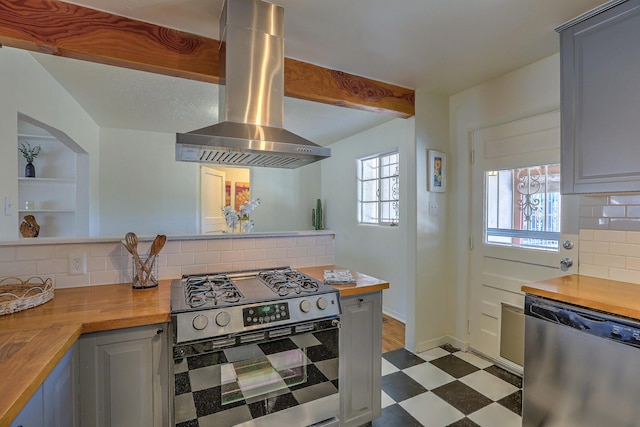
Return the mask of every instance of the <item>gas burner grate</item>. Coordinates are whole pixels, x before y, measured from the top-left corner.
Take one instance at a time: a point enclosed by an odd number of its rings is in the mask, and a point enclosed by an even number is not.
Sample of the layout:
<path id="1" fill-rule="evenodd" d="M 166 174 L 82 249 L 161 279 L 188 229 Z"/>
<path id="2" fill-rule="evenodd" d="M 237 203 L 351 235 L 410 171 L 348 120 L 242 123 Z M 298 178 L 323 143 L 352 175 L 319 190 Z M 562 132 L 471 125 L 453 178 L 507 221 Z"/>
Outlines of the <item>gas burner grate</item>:
<path id="1" fill-rule="evenodd" d="M 218 305 L 218 303 L 237 303 L 245 297 L 226 274 L 219 274 L 217 275 L 208 275 L 190 276 L 185 279 L 185 291 L 186 303 L 192 308 L 197 308 L 206 305 Z"/>
<path id="2" fill-rule="evenodd" d="M 258 273 L 258 278 L 264 283 L 273 291 L 280 296 L 286 296 L 292 294 L 312 293 L 319 291 L 320 284 L 315 280 L 304 274 L 292 269 L 288 268 L 287 269 L 263 271 Z"/>

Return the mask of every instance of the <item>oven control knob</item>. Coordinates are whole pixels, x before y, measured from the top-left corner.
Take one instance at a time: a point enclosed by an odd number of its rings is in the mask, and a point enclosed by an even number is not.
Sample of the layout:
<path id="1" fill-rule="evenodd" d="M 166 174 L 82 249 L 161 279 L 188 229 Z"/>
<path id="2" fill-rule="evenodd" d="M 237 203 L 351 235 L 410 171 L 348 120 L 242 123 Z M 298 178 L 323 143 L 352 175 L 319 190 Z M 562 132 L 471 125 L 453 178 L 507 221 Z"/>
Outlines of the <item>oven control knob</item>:
<path id="1" fill-rule="evenodd" d="M 205 315 L 199 314 L 193 318 L 192 324 L 194 329 L 198 330 L 202 330 L 206 328 L 208 324 L 208 319 Z"/>
<path id="2" fill-rule="evenodd" d="M 307 300 L 303 300 L 300 304 L 300 310 L 304 313 L 308 313 L 312 308 L 312 304 Z"/>
<path id="3" fill-rule="evenodd" d="M 220 327 L 223 327 L 228 325 L 231 319 L 230 313 L 223 311 L 221 312 L 220 312 L 216 315 L 215 320 L 216 324 Z"/>
<path id="4" fill-rule="evenodd" d="M 317 301 L 316 303 L 318 308 L 321 310 L 325 310 L 328 306 L 329 304 L 327 299 L 323 297 L 320 297 Z"/>

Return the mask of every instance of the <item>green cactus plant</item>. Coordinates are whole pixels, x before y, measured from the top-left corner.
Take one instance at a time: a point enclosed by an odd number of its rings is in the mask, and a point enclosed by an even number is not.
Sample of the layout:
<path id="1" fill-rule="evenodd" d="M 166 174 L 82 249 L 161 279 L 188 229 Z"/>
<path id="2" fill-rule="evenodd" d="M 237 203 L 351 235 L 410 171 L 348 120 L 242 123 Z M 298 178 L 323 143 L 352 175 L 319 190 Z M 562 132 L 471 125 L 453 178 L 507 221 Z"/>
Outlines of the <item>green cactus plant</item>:
<path id="1" fill-rule="evenodd" d="M 312 210 L 312 224 L 315 230 L 322 230 L 323 228 L 323 217 L 322 204 L 321 199 L 317 199 L 316 208 Z"/>

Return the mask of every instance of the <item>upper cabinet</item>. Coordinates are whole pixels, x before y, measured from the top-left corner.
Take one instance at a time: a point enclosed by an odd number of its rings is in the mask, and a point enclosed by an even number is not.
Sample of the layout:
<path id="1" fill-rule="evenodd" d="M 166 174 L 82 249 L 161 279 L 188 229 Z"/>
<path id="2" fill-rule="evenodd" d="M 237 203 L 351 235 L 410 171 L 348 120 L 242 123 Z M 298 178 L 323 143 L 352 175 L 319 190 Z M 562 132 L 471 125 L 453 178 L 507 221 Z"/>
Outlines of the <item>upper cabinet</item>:
<path id="1" fill-rule="evenodd" d="M 640 192 L 640 0 L 615 1 L 608 3 L 558 28 L 561 44 L 561 53 L 562 181 L 561 193 L 568 194 L 629 192 Z"/>

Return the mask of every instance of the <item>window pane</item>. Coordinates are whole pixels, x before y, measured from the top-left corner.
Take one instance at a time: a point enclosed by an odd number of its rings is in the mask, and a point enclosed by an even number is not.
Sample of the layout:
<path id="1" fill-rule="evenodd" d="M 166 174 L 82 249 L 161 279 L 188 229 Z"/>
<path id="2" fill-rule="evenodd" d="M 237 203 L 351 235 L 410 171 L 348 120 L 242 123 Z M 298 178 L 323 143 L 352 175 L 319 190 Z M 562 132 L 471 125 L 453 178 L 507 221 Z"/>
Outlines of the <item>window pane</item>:
<path id="1" fill-rule="evenodd" d="M 377 157 L 372 159 L 362 160 L 361 175 L 361 179 L 365 180 L 374 179 L 378 178 L 378 161 Z"/>
<path id="2" fill-rule="evenodd" d="M 359 210 L 358 208 L 359 221 L 363 223 L 384 224 L 397 224 L 399 216 L 399 153 L 378 155 L 374 158 L 360 159 L 358 195 Z"/>
<path id="3" fill-rule="evenodd" d="M 559 164 L 553 164 L 508 170 L 488 171 L 485 175 L 485 191 L 486 219 L 485 242 L 491 244 L 498 244 L 541 249 L 549 249 L 558 250 L 558 243 L 560 236 L 560 196 L 559 192 L 560 168 Z"/>
<path id="4" fill-rule="evenodd" d="M 378 181 L 364 181 L 361 186 L 362 190 L 361 200 L 364 202 L 373 201 L 378 201 Z"/>
<path id="5" fill-rule="evenodd" d="M 378 223 L 378 214 L 377 203 L 362 203 L 362 222 L 367 223 Z"/>

